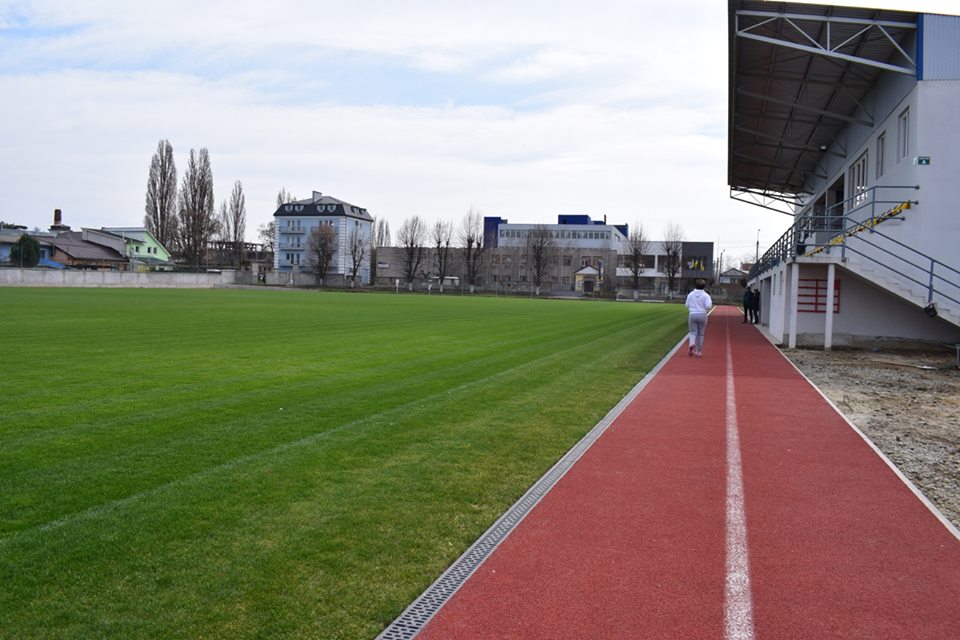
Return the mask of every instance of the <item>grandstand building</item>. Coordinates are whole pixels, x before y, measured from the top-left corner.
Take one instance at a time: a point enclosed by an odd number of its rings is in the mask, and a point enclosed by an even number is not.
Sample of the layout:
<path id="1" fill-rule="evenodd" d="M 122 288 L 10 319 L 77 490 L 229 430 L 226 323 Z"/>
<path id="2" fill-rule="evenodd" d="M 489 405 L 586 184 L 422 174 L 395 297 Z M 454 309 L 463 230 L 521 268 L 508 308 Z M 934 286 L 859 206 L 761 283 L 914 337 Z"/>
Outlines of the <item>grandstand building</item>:
<path id="1" fill-rule="evenodd" d="M 789 347 L 874 343 L 907 339 L 946 344 L 960 343 L 960 217 L 957 213 L 956 177 L 960 168 L 960 17 L 909 12 L 748 0 L 729 0 L 729 87 L 728 180 L 732 197 L 794 218 L 786 232 L 760 259 L 748 276 L 761 292 L 761 319 L 775 339 Z"/>

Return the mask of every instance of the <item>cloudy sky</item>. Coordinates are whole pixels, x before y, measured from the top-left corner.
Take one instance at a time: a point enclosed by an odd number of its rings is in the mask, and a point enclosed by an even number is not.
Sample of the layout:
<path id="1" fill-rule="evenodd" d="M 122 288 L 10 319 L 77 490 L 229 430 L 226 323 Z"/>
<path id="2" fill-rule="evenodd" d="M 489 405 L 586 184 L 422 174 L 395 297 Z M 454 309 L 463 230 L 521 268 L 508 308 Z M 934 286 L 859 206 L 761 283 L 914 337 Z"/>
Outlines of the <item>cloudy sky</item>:
<path id="1" fill-rule="evenodd" d="M 785 230 L 790 218 L 730 200 L 726 183 L 727 21 L 725 0 L 617 1 L 519 0 L 441 1 L 174 0 L 147 4 L 125 0 L 0 0 L 0 220 L 46 229 L 56 207 L 73 228 L 141 225 L 149 162 L 161 138 L 170 140 L 181 175 L 191 148 L 210 150 L 217 203 L 226 198 L 235 180 L 242 181 L 248 208 L 247 236 L 254 241 L 257 227 L 271 219 L 281 187 L 302 199 L 316 190 L 364 207 L 396 228 L 410 215 L 459 222 L 471 207 L 518 222 L 553 222 L 560 213 L 583 213 L 615 223 L 640 224 L 657 239 L 668 222 L 680 224 L 689 240 L 712 241 L 728 256 L 752 255 L 758 236 L 762 250 Z M 865 5 L 955 13 L 952 0 L 876 0 Z"/>

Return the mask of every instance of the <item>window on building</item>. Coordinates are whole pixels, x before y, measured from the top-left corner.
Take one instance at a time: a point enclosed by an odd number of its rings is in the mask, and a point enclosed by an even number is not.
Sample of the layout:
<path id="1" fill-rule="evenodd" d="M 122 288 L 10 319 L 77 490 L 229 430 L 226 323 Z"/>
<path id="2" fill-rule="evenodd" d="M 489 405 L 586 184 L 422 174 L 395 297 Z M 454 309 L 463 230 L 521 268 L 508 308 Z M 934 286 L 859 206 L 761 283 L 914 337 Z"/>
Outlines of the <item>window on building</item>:
<path id="1" fill-rule="evenodd" d="M 886 132 L 882 132 L 877 138 L 876 147 L 876 178 L 878 179 L 883 176 L 885 169 L 885 154 Z"/>
<path id="2" fill-rule="evenodd" d="M 708 262 L 705 256 L 684 256 L 684 265 L 687 270 L 696 271 L 706 271 L 708 266 Z"/>
<path id="3" fill-rule="evenodd" d="M 861 204 L 867 199 L 867 181 L 868 159 L 868 152 L 864 152 L 854 163 L 849 169 L 848 182 L 848 197 L 854 206 Z"/>
<path id="4" fill-rule="evenodd" d="M 910 112 L 909 107 L 900 114 L 898 121 L 898 137 L 897 158 L 899 160 L 908 157 L 910 145 Z"/>
<path id="5" fill-rule="evenodd" d="M 572 256 L 570 255 L 564 255 L 563 258 L 563 266 L 567 266 L 567 267 L 571 266 L 572 262 Z"/>

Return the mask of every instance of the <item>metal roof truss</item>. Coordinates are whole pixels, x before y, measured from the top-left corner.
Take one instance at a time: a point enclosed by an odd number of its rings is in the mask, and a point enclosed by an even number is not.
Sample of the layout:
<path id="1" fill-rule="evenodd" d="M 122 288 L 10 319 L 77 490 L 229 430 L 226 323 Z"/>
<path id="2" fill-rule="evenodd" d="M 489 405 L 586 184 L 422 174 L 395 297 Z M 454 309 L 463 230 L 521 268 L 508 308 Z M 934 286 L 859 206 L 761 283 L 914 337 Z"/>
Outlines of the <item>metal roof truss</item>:
<path id="1" fill-rule="evenodd" d="M 763 11 L 740 10 L 736 12 L 737 18 L 736 33 L 738 37 L 754 40 L 778 46 L 786 47 L 847 62 L 862 64 L 884 70 L 912 75 L 916 74 L 916 62 L 891 35 L 888 29 L 915 29 L 916 25 L 912 23 L 827 16 L 821 16 Z M 853 55 L 841 52 L 844 48 L 853 45 L 862 37 L 870 37 L 869 31 L 876 29 L 905 60 L 906 65 L 892 64 L 860 55 Z M 805 22 L 814 23 L 817 27 L 824 22 L 826 27 L 826 41 L 823 45 L 816 39 L 817 33 L 811 34 L 800 25 Z M 862 27 L 859 31 L 834 44 L 834 25 Z M 793 28 L 789 30 L 777 29 L 774 37 L 758 35 L 754 32 L 777 21 L 781 21 Z M 741 28 L 740 18 L 747 16 L 765 19 Z M 798 42 L 785 37 L 792 32 L 798 34 L 802 41 Z"/>
<path id="2" fill-rule="evenodd" d="M 851 126 L 873 127 L 875 118 L 867 98 L 882 73 L 917 74 L 916 58 L 908 51 L 917 28 L 916 13 L 752 0 L 730 0 L 730 113 L 728 171 L 731 198 L 790 215 L 795 211 L 786 208 L 802 206 L 813 176 L 826 180 L 822 162 L 825 155 L 846 158 L 847 150 L 840 142 L 842 130 Z"/>

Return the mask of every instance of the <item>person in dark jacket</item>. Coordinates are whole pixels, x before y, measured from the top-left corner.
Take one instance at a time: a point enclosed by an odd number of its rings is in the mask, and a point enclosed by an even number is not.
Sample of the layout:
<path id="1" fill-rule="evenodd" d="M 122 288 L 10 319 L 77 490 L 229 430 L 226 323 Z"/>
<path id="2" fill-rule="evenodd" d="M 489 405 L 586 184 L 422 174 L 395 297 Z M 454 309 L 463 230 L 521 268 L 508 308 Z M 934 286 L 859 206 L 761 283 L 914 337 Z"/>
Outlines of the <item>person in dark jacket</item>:
<path id="1" fill-rule="evenodd" d="M 760 291 L 755 287 L 752 292 L 751 301 L 751 308 L 752 324 L 760 324 Z"/>
<path id="2" fill-rule="evenodd" d="M 744 316 L 743 323 L 751 322 L 751 311 L 753 303 L 753 294 L 751 288 L 745 285 L 745 291 L 742 298 Z"/>

